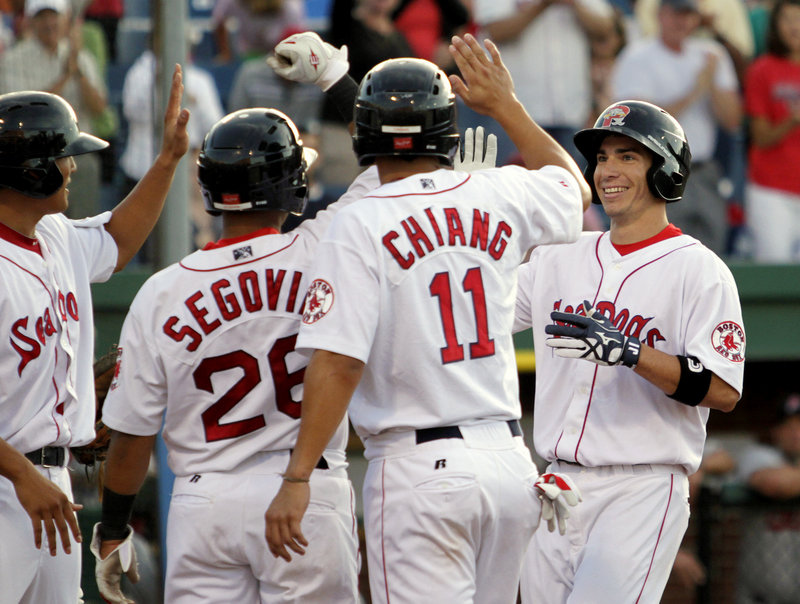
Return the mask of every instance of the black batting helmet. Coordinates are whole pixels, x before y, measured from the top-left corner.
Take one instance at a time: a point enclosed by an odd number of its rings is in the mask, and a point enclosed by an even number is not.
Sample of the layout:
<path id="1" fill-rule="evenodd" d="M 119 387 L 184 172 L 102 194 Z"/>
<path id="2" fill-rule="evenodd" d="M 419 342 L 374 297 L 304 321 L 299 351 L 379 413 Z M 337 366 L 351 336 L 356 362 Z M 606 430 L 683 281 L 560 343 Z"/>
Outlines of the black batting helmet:
<path id="1" fill-rule="evenodd" d="M 222 211 L 279 210 L 301 215 L 308 201 L 308 181 L 306 171 L 318 155 L 315 150 L 303 147 L 297 128 L 290 118 L 278 110 L 266 108 L 247 108 L 227 115 L 214 125 L 206 135 L 197 161 L 199 182 L 208 213 L 218 215 Z"/>
<path id="2" fill-rule="evenodd" d="M 59 96 L 51 93 L 31 91 L 22 91 L 0 95 L 0 187 L 5 187 L 34 198 L 46 198 L 53 194 L 62 186 L 64 178 L 56 163 L 56 159 L 100 150 L 108 146 L 107 142 L 79 130 L 75 113 L 69 103 Z"/>
<path id="3" fill-rule="evenodd" d="M 387 60 L 377 65 L 366 74 L 360 84 L 354 112 L 355 132 L 353 138 L 353 147 L 361 166 L 372 164 L 377 156 L 436 156 L 444 165 L 452 165 L 459 138 L 457 127 L 455 98 L 446 74 L 433 63 L 420 59 L 405 58 Z"/>
<path id="4" fill-rule="evenodd" d="M 641 143 L 654 154 L 653 163 L 647 174 L 647 183 L 653 195 L 668 202 L 679 201 L 682 197 L 690 172 L 691 154 L 688 142 L 682 127 L 672 116 L 659 107 L 643 101 L 627 100 L 615 103 L 606 108 L 595 123 L 594 127 L 577 132 L 574 137 L 575 144 L 588 162 L 584 174 L 592 190 L 594 203 L 600 203 L 593 181 L 593 177 L 597 162 L 597 152 L 604 138 L 613 133 L 627 136 Z"/>

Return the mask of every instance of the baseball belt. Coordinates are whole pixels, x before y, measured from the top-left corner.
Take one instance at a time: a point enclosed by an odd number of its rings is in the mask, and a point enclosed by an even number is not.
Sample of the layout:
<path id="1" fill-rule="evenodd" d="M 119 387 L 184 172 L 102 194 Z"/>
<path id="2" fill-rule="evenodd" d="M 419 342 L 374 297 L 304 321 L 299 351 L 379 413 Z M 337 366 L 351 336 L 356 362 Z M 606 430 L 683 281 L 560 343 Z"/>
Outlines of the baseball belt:
<path id="1" fill-rule="evenodd" d="M 47 446 L 40 449 L 24 454 L 27 459 L 31 461 L 35 465 L 39 465 L 47 467 L 63 466 L 66 455 L 64 447 L 57 447 Z"/>
<path id="2" fill-rule="evenodd" d="M 416 444 L 420 444 L 431 441 L 442 439 L 464 439 L 459 426 L 443 426 L 416 430 Z M 518 420 L 508 420 L 507 424 L 513 437 L 522 436 L 522 432 L 520 424 Z"/>

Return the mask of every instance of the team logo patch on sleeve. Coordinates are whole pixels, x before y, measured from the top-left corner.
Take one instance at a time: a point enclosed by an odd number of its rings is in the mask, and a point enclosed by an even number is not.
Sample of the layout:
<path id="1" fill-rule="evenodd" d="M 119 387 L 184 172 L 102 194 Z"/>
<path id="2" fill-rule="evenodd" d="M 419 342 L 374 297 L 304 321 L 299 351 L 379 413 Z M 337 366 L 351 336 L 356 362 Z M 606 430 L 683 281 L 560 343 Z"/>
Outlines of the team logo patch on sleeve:
<path id="1" fill-rule="evenodd" d="M 733 362 L 743 362 L 745 349 L 745 336 L 744 331 L 741 326 L 734 322 L 730 321 L 726 321 L 717 325 L 714 329 L 711 336 L 712 347 L 723 357 Z"/>
<path id="2" fill-rule="evenodd" d="M 306 294 L 305 307 L 303 318 L 303 323 L 308 324 L 313 324 L 327 314 L 333 304 L 334 298 L 334 293 L 332 287 L 325 281 L 321 279 L 317 279 L 312 282 Z"/>

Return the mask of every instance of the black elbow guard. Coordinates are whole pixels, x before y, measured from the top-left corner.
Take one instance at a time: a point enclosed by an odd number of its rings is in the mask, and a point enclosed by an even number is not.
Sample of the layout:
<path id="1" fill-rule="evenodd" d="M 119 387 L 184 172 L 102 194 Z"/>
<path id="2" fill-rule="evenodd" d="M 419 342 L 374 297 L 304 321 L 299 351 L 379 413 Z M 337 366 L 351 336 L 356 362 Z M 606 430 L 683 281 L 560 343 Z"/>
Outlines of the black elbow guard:
<path id="1" fill-rule="evenodd" d="M 680 365 L 681 372 L 678 386 L 675 392 L 667 396 L 677 401 L 690 406 L 696 406 L 700 404 L 705 397 L 709 390 L 711 382 L 712 372 L 703 366 L 701 362 L 695 357 L 689 357 L 677 355 Z"/>

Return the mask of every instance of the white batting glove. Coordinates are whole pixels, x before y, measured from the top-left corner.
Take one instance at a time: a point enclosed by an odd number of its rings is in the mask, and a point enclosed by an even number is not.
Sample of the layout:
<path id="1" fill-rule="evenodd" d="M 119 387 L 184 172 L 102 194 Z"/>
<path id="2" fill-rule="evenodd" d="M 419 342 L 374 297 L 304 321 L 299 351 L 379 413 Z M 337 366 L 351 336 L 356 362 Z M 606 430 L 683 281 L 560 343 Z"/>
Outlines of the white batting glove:
<path id="1" fill-rule="evenodd" d="M 101 559 L 100 554 L 101 539 L 98 533 L 99 522 L 94 527 L 90 550 L 96 558 L 95 572 L 96 582 L 101 596 L 111 604 L 135 604 L 133 600 L 129 599 L 122 593 L 120 584 L 122 575 L 125 574 L 132 583 L 138 582 L 139 578 L 137 557 L 133 543 L 133 532 L 132 527 L 128 526 L 129 534 L 105 559 Z"/>
<path id="2" fill-rule="evenodd" d="M 566 522 L 570 515 L 568 508 L 576 506 L 582 499 L 580 491 L 568 476 L 558 473 L 547 473 L 539 476 L 535 483 L 542 505 L 541 520 L 546 520 L 549 532 L 553 532 L 557 523 L 560 535 L 564 535 L 566 531 Z"/>
<path id="3" fill-rule="evenodd" d="M 313 32 L 305 32 L 291 35 L 277 44 L 272 55 L 265 60 L 278 75 L 286 79 L 303 83 L 314 83 L 325 92 L 342 78 L 349 71 L 348 50 L 345 44 L 339 49 L 322 40 L 319 35 Z"/>
<path id="4" fill-rule="evenodd" d="M 463 160 L 461 142 L 456 153 L 453 166 L 454 170 L 468 172 L 485 169 L 494 168 L 496 165 L 497 151 L 497 137 L 493 134 L 489 134 L 487 138 L 484 135 L 484 128 L 480 126 L 473 132 L 472 127 L 466 130 L 463 139 Z M 486 142 L 486 150 L 484 154 L 484 139 Z"/>

